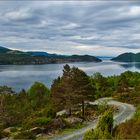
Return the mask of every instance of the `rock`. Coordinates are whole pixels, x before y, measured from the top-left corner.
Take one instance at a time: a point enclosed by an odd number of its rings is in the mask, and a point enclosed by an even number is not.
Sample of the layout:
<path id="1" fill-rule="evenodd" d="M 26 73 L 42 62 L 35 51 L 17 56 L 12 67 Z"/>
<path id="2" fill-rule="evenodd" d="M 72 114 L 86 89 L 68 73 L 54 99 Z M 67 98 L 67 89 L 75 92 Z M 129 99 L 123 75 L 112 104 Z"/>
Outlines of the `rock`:
<path id="1" fill-rule="evenodd" d="M 43 129 L 45 128 L 35 127 L 29 130 L 30 132 L 35 134 L 36 135 L 41 133 L 45 130 Z"/>
<path id="2" fill-rule="evenodd" d="M 41 134 L 38 134 L 37 133 L 36 138 L 43 136 L 43 133 L 39 133 Z"/>
<path id="3" fill-rule="evenodd" d="M 70 118 L 66 118 L 65 121 L 71 125 L 76 125 L 74 124 L 82 123 L 84 121 L 80 118 L 74 117 L 68 117 Z"/>
<path id="4" fill-rule="evenodd" d="M 5 129 L 4 128 L 3 132 L 9 134 L 10 134 L 15 131 L 16 131 L 16 128 L 14 127 L 9 127 Z"/>
<path id="5" fill-rule="evenodd" d="M 66 127 L 67 126 L 65 121 L 63 119 L 59 118 L 58 119 L 54 119 L 50 122 L 47 124 L 46 128 L 49 133 L 52 129 L 53 130 L 62 129 Z"/>

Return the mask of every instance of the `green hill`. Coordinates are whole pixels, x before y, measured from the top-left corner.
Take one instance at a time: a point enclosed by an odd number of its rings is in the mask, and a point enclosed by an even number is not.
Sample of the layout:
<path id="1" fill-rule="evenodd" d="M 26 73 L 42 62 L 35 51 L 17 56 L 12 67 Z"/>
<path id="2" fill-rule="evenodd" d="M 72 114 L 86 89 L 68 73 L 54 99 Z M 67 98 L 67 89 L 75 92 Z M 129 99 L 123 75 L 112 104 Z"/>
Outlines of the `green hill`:
<path id="1" fill-rule="evenodd" d="M 120 55 L 116 57 L 111 59 L 112 61 L 125 62 L 140 62 L 140 53 L 135 54 L 133 53 L 122 53 L 124 54 L 120 54 Z"/>
<path id="2" fill-rule="evenodd" d="M 2 47 L 0 47 L 0 65 L 4 65 L 9 64 L 23 65 L 28 64 L 26 65 L 35 64 L 46 64 L 57 63 L 61 63 L 78 62 L 101 62 L 102 60 L 96 57 L 88 55 L 73 55 L 69 56 L 59 55 L 43 55 L 39 54 L 35 55 L 32 51 L 32 53 L 28 52 L 24 52 L 17 50 L 12 50 Z"/>
<path id="3" fill-rule="evenodd" d="M 0 55 L 2 53 L 6 53 L 12 50 L 9 49 L 1 46 L 0 47 Z"/>
<path id="4" fill-rule="evenodd" d="M 140 53 L 136 53 L 135 56 L 135 60 L 136 62 L 140 62 Z"/>

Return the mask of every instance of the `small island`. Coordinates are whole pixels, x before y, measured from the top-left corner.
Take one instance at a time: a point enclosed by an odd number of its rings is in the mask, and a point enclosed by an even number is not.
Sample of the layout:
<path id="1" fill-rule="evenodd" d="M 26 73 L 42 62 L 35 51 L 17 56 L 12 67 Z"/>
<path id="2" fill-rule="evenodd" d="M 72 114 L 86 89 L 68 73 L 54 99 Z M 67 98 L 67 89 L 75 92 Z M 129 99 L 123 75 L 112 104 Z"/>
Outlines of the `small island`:
<path id="1" fill-rule="evenodd" d="M 79 62 L 101 62 L 102 60 L 94 56 L 86 55 L 70 55 L 70 56 L 54 54 L 50 54 L 46 52 L 25 52 L 17 50 L 12 50 L 4 47 L 0 47 L 0 65 L 9 65 L 7 64 L 14 65 L 12 64 L 18 65 L 22 65 L 39 64 L 53 64 L 62 63 Z"/>

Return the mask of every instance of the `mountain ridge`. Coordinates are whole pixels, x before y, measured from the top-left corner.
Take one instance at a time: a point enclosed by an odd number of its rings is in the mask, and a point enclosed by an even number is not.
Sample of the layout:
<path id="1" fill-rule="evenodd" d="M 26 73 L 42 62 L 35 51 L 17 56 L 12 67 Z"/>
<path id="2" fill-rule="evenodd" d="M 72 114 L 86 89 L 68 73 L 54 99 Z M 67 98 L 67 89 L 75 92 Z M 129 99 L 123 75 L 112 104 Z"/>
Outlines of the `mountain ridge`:
<path id="1" fill-rule="evenodd" d="M 52 54 L 45 52 L 34 51 L 24 52 L 22 51 L 9 49 L 1 46 L 0 49 L 0 65 L 13 64 L 17 65 L 21 65 L 40 64 L 50 64 L 61 63 L 78 62 L 101 62 L 102 60 L 94 56 L 86 55 L 71 55 L 65 56 L 67 55 Z"/>

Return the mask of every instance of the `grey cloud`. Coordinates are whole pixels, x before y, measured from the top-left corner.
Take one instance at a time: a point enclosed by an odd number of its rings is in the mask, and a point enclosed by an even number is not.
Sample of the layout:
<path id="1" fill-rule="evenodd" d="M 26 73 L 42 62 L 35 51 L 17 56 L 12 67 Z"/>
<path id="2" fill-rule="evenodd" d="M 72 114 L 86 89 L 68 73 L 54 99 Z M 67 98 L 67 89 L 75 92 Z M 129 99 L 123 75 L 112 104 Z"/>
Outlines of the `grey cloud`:
<path id="1" fill-rule="evenodd" d="M 0 29 L 3 34 L 0 35 L 1 41 L 0 40 L 1 45 L 6 45 L 7 47 L 11 47 L 24 50 L 42 50 L 54 52 L 59 52 L 63 51 L 65 54 L 69 52 L 74 53 L 74 49 L 78 53 L 83 53 L 83 50 L 76 50 L 76 45 L 88 45 L 92 46 L 96 45 L 100 46 L 100 50 L 102 51 L 102 46 L 115 49 L 116 47 L 120 48 L 131 49 L 135 50 L 140 48 L 140 40 L 138 35 L 136 34 L 140 32 L 140 15 L 139 11 L 140 5 L 137 1 L 123 1 L 113 2 L 101 1 L 99 2 L 95 1 L 85 2 L 79 2 L 77 1 L 69 2 L 64 1 L 58 2 L 42 1 L 16 2 L 12 1 L 12 3 L 4 2 L 0 2 Z M 138 6 L 136 11 L 135 6 Z M 134 9 L 132 14 L 131 9 Z M 3 39 L 7 37 L 7 40 Z M 45 45 L 47 47 L 41 47 Z M 12 40 L 15 39 L 15 41 Z"/>

